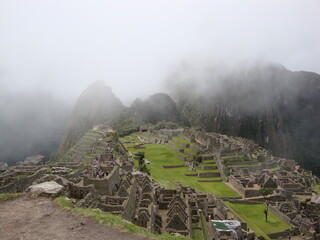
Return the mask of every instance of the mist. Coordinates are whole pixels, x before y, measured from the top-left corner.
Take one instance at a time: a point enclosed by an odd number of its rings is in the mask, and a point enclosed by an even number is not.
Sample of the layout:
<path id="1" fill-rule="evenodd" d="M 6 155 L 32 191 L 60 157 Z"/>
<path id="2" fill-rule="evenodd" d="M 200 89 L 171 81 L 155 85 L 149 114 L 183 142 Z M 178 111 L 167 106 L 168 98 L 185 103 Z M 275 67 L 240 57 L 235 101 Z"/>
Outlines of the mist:
<path id="1" fill-rule="evenodd" d="M 26 157 L 38 152 L 44 155 L 49 159 L 50 155 L 58 146 L 64 132 L 65 128 L 71 109 L 70 103 L 66 102 L 51 95 L 50 92 L 41 91 L 27 92 L 22 91 L 18 92 L 10 92 L 8 89 L 5 93 L 0 95 L 0 108 L 1 112 L 0 119 L 0 160 L 12 164 L 18 161 L 23 161 Z"/>
<path id="2" fill-rule="evenodd" d="M 319 57 L 320 53 L 320 2 L 316 0 L 304 1 L 287 0 L 283 1 L 181 1 L 110 1 L 58 0 L 52 1 L 30 0 L 0 0 L 0 108 L 1 112 L 0 131 L 0 152 L 5 148 L 7 153 L 1 160 L 6 158 L 23 146 L 24 152 L 16 155 L 32 154 L 37 148 L 38 143 L 50 138 L 52 132 L 57 132 L 56 140 L 61 135 L 68 115 L 77 98 L 88 85 L 97 80 L 104 80 L 127 107 L 138 97 L 145 99 L 152 94 L 167 91 L 167 81 L 177 69 L 186 62 L 202 68 L 213 63 L 218 66 L 214 72 L 210 72 L 210 79 L 223 70 L 227 71 L 243 62 L 253 62 L 260 61 L 280 63 L 292 71 L 306 70 L 320 73 Z M 23 145 L 37 139 L 31 147 Z"/>

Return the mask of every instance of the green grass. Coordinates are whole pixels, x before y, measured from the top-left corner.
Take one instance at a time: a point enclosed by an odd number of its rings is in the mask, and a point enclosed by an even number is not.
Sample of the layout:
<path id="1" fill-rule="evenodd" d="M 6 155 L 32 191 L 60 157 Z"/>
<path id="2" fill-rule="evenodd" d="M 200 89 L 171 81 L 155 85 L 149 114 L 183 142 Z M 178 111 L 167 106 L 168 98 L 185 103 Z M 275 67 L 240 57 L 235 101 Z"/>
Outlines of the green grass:
<path id="1" fill-rule="evenodd" d="M 134 149 L 130 148 L 129 151 L 133 153 L 141 152 L 145 152 L 145 157 L 152 162 L 148 167 L 151 172 L 151 177 L 165 187 L 171 189 L 176 189 L 175 181 L 179 181 L 182 185 L 186 186 L 190 186 L 194 188 L 199 191 L 203 192 L 212 193 L 217 196 L 224 197 L 228 196 L 229 197 L 240 196 L 230 188 L 223 182 L 197 182 L 197 180 L 201 180 L 201 178 L 184 176 L 184 174 L 192 174 L 197 173 L 189 170 L 185 167 L 181 168 L 164 169 L 161 165 L 180 165 L 186 163 L 179 158 L 179 153 L 176 151 L 165 145 L 159 144 L 145 144 L 145 149 Z M 217 171 L 215 170 L 205 170 L 205 172 L 212 171 Z M 134 161 L 136 166 L 137 166 L 137 161 Z"/>
<path id="2" fill-rule="evenodd" d="M 291 227 L 284 222 L 278 217 L 269 210 L 268 215 L 268 222 L 265 221 L 265 216 L 263 212 L 265 208 L 265 204 L 241 204 L 226 202 L 227 205 L 238 215 L 245 221 L 247 222 L 249 228 L 253 230 L 258 236 L 262 236 L 266 238 L 266 239 L 270 239 L 266 234 L 281 232 L 287 229 Z"/>
<path id="3" fill-rule="evenodd" d="M 15 178 L 22 178 L 30 175 L 32 174 L 18 174 L 13 177 Z"/>
<path id="4" fill-rule="evenodd" d="M 181 144 L 180 142 L 172 140 L 171 142 L 176 146 L 174 147 L 177 147 L 179 149 L 184 149 L 184 148 Z"/>
<path id="5" fill-rule="evenodd" d="M 315 191 L 318 193 L 316 194 L 320 194 L 320 184 L 316 185 L 313 186 Z"/>
<path id="6" fill-rule="evenodd" d="M 255 166 L 259 166 L 262 164 L 248 164 L 234 165 L 231 164 L 228 166 L 233 167 L 246 167 Z"/>
<path id="7" fill-rule="evenodd" d="M 280 170 L 280 166 L 276 166 L 276 167 L 271 168 L 268 170 L 273 171 Z"/>
<path id="8" fill-rule="evenodd" d="M 3 194 L 0 194 L 0 202 L 2 201 L 6 201 L 14 199 L 23 195 L 23 193 L 7 193 Z"/>
<path id="9" fill-rule="evenodd" d="M 200 218 L 202 226 L 203 236 L 204 236 L 204 240 L 208 240 L 210 239 L 209 236 L 207 222 L 205 216 L 204 217 L 203 213 L 201 213 Z"/>
<path id="10" fill-rule="evenodd" d="M 199 229 L 193 229 L 192 232 L 192 239 L 197 240 L 205 240 L 203 235 L 203 231 Z"/>
<path id="11" fill-rule="evenodd" d="M 190 238 L 182 237 L 178 237 L 167 234 L 160 234 L 160 235 L 149 233 L 146 228 L 142 228 L 127 221 L 118 216 L 113 215 L 109 213 L 103 212 L 99 209 L 85 208 L 80 208 L 74 207 L 66 200 L 64 196 L 60 196 L 53 201 L 58 203 L 61 207 L 70 211 L 73 211 L 85 216 L 89 217 L 93 219 L 101 224 L 115 227 L 116 228 L 127 232 L 133 234 L 141 235 L 149 239 L 160 240 L 187 240 Z"/>
<path id="12" fill-rule="evenodd" d="M 223 156 L 220 158 L 225 159 L 237 159 L 242 158 L 245 156 L 243 155 L 226 155 L 228 156 Z"/>
<path id="13" fill-rule="evenodd" d="M 208 170 L 202 170 L 202 169 L 197 167 L 196 169 L 198 173 L 199 171 L 200 173 L 209 172 L 219 172 L 219 170 L 218 169 Z"/>
<path id="14" fill-rule="evenodd" d="M 188 141 L 183 138 L 176 136 L 172 138 L 174 139 L 172 140 L 178 141 L 185 144 L 190 144 L 191 146 L 191 142 Z"/>
<path id="15" fill-rule="evenodd" d="M 196 151 L 190 148 L 186 148 L 185 151 L 193 155 L 196 155 L 197 154 Z"/>

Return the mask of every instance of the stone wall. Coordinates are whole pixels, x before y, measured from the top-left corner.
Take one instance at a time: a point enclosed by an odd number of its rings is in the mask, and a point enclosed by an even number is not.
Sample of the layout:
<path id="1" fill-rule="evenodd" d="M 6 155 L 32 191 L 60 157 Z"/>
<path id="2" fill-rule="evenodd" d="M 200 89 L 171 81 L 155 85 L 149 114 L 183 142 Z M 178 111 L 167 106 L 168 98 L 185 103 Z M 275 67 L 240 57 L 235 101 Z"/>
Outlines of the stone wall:
<path id="1" fill-rule="evenodd" d="M 174 143 L 170 142 L 166 145 L 168 146 L 174 150 L 180 153 L 184 153 L 184 149 L 182 148 L 177 148 Z"/>
<path id="2" fill-rule="evenodd" d="M 183 174 L 186 176 L 198 176 L 198 174 L 196 173 L 192 174 Z"/>
<path id="3" fill-rule="evenodd" d="M 129 165 L 126 165 L 120 166 L 120 170 L 121 169 L 128 172 L 132 172 L 133 170 L 133 164 L 131 165 L 127 164 Z"/>
<path id="4" fill-rule="evenodd" d="M 227 163 L 227 164 L 231 166 L 233 165 L 255 165 L 259 163 L 255 161 L 237 161 L 239 162 L 233 161 L 235 162 L 231 161 Z M 252 166 L 248 166 L 250 167 Z"/>
<path id="5" fill-rule="evenodd" d="M 250 170 L 251 171 L 256 171 L 261 170 L 264 168 L 260 165 L 253 165 L 251 166 L 246 166 L 240 167 L 242 166 L 233 167 L 235 166 L 229 166 L 233 169 L 246 168 Z"/>
<path id="6" fill-rule="evenodd" d="M 125 205 L 124 210 L 122 214 L 122 217 L 127 220 L 130 221 L 132 221 L 134 217 L 135 211 L 136 200 L 137 194 L 137 184 L 136 180 L 134 180 L 130 188 L 129 195 L 128 199 L 125 201 Z"/>
<path id="7" fill-rule="evenodd" d="M 199 182 L 222 182 L 222 180 L 196 180 Z"/>
<path id="8" fill-rule="evenodd" d="M 190 146 L 190 144 L 186 144 L 186 143 L 179 142 L 181 146 L 183 146 L 185 148 L 189 148 Z"/>
<path id="9" fill-rule="evenodd" d="M 202 173 L 198 173 L 198 177 L 201 178 L 205 178 L 216 177 L 220 177 L 220 173 L 218 172 L 204 172 Z"/>
<path id="10" fill-rule="evenodd" d="M 213 160 L 213 156 L 211 155 L 205 155 L 207 156 L 202 156 L 202 159 L 205 160 Z"/>
<path id="11" fill-rule="evenodd" d="M 178 168 L 185 167 L 185 165 L 162 165 L 163 168 Z"/>
<path id="12" fill-rule="evenodd" d="M 34 173 L 34 174 L 24 177 L 13 179 L 15 180 L 11 183 L 7 185 L 0 188 L 0 193 L 13 193 L 22 192 L 26 190 L 34 181 L 40 178 L 46 174 L 47 173 L 47 169 L 46 168 L 42 168 Z"/>
<path id="13" fill-rule="evenodd" d="M 271 162 L 264 163 L 263 162 L 262 167 L 268 169 L 273 168 L 278 166 L 278 162 L 277 161 L 273 161 Z"/>
<path id="14" fill-rule="evenodd" d="M 113 169 L 109 174 L 108 176 L 102 179 L 96 179 L 85 176 L 83 180 L 83 184 L 86 186 L 87 185 L 93 184 L 94 185 L 96 190 L 102 195 L 114 195 L 114 194 L 119 186 L 120 186 L 120 182 L 119 167 L 117 166 L 113 168 Z"/>
<path id="15" fill-rule="evenodd" d="M 185 154 L 189 156 L 187 157 L 193 158 L 193 154 L 189 153 L 188 151 L 184 151 Z"/>
<path id="16" fill-rule="evenodd" d="M 217 169 L 217 166 L 210 166 L 202 165 L 201 168 L 203 170 L 213 170 Z"/>
<path id="17" fill-rule="evenodd" d="M 286 223 L 289 225 L 290 225 L 291 221 L 291 219 L 286 215 L 273 206 L 269 205 L 269 210 L 276 215 Z"/>
<path id="18" fill-rule="evenodd" d="M 230 176 L 229 177 L 229 181 L 240 193 L 243 197 L 247 198 L 252 197 L 257 197 L 262 195 L 258 189 L 254 189 L 246 188 L 241 184 L 241 182 L 232 175 Z"/>
<path id="19" fill-rule="evenodd" d="M 67 179 L 73 178 L 77 178 L 81 176 L 83 171 L 83 169 L 79 169 L 77 170 L 73 173 L 71 173 L 71 174 L 66 176 Z"/>
<path id="20" fill-rule="evenodd" d="M 294 235 L 294 231 L 292 230 L 287 229 L 289 230 L 281 232 L 279 232 L 270 234 L 266 234 L 272 239 L 278 239 L 287 238 L 289 235 L 292 236 Z"/>
<path id="21" fill-rule="evenodd" d="M 79 186 L 75 184 L 71 183 L 69 183 L 68 190 L 69 188 L 70 197 L 80 199 L 84 198 L 88 193 L 94 190 L 94 185 L 83 186 Z"/>
<path id="22" fill-rule="evenodd" d="M 244 197 L 247 198 L 253 197 L 257 197 L 261 196 L 261 194 L 259 190 L 257 189 L 245 189 L 244 193 Z"/>
<path id="23" fill-rule="evenodd" d="M 194 144 L 190 146 L 191 149 L 195 151 L 200 151 L 200 150 L 199 146 L 198 146 Z"/>
<path id="24" fill-rule="evenodd" d="M 95 207 L 99 204 L 98 203 L 99 196 L 96 191 L 95 192 L 94 190 L 90 192 L 82 199 L 76 204 L 76 207 L 87 207 L 92 206 L 90 207 Z"/>

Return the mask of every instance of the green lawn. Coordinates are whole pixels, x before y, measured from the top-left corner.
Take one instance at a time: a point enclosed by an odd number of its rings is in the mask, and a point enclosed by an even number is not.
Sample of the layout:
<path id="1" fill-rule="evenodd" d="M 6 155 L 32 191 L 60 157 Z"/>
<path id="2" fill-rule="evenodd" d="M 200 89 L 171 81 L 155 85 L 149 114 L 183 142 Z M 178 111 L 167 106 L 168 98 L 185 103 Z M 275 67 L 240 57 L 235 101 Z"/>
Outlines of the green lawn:
<path id="1" fill-rule="evenodd" d="M 280 232 L 291 227 L 285 223 L 278 217 L 276 215 L 269 211 L 268 216 L 268 222 L 265 221 L 265 216 L 263 212 L 265 208 L 265 204 L 238 204 L 226 202 L 227 205 L 240 216 L 243 220 L 247 222 L 249 228 L 253 230 L 258 236 L 263 236 L 268 239 L 271 239 L 265 234 Z"/>
<path id="2" fill-rule="evenodd" d="M 181 168 L 164 169 L 161 165 L 181 165 L 185 163 L 184 161 L 179 158 L 179 153 L 176 151 L 165 145 L 159 144 L 145 144 L 145 149 L 138 149 L 130 148 L 129 151 L 133 153 L 141 152 L 145 152 L 145 158 L 151 161 L 151 165 L 147 165 L 151 172 L 151 177 L 153 178 L 162 185 L 167 188 L 172 189 L 176 188 L 175 181 L 179 181 L 182 185 L 186 186 L 190 186 L 201 192 L 213 193 L 214 195 L 222 197 L 227 196 L 237 196 L 239 195 L 235 192 L 224 183 L 222 182 L 202 182 L 200 183 L 196 181 L 202 178 L 184 176 L 184 174 L 191 174 L 196 172 L 189 170 L 185 167 Z M 205 172 L 213 171 L 214 170 L 209 170 Z M 216 177 L 211 179 L 217 179 Z M 137 161 L 134 162 L 137 164 Z"/>
<path id="3" fill-rule="evenodd" d="M 188 141 L 183 138 L 176 136 L 172 138 L 174 139 L 172 140 L 178 141 L 185 144 L 190 144 L 191 146 L 191 142 Z"/>

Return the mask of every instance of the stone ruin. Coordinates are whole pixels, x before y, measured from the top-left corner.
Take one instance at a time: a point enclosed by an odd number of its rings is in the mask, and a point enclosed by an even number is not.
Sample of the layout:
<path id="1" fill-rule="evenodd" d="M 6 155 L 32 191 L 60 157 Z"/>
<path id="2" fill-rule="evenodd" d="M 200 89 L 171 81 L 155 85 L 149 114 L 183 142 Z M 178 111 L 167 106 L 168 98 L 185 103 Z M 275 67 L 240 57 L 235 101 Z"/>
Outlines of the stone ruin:
<path id="1" fill-rule="evenodd" d="M 184 236 L 191 237 L 193 228 L 202 229 L 201 216 L 205 218 L 207 223 L 211 220 L 228 220 L 228 209 L 222 200 L 211 195 L 197 192 L 193 188 L 183 186 L 177 182 L 177 189 L 172 190 L 163 188 L 147 175 L 136 170 L 124 146 L 117 140 L 115 132 L 91 130 L 62 159 L 66 162 L 44 165 L 43 161 L 36 162 L 27 160 L 24 164 L 8 168 L 3 163 L 0 167 L 5 172 L 0 175 L 0 193 L 15 192 L 23 192 L 32 184 L 53 180 L 64 186 L 64 192 L 77 207 L 93 207 L 122 217 L 127 220 L 158 234 L 163 233 L 178 233 Z M 259 189 L 264 188 L 274 188 L 273 195 L 269 197 L 271 211 L 293 227 L 295 234 L 311 235 L 320 233 L 319 211 L 320 207 L 320 198 L 313 190 L 313 186 L 319 183 L 319 179 L 315 177 L 309 172 L 302 169 L 294 160 L 275 157 L 268 152 L 249 140 L 235 137 L 229 137 L 215 133 L 206 133 L 188 130 L 167 132 L 153 130 L 152 134 L 145 136 L 145 140 L 170 145 L 171 138 L 178 135 L 193 143 L 193 150 L 200 152 L 205 160 L 209 162 L 214 159 L 223 178 L 228 181 L 247 201 L 251 198 L 263 201 Z M 246 231 L 246 223 L 240 221 L 243 233 L 249 235 Z M 223 171 L 226 167 L 230 168 L 230 175 L 224 175 Z M 200 169 L 208 171 L 207 166 L 203 164 Z M 232 159 L 227 165 L 225 159 Z M 306 201 L 299 201 L 303 197 Z"/>

